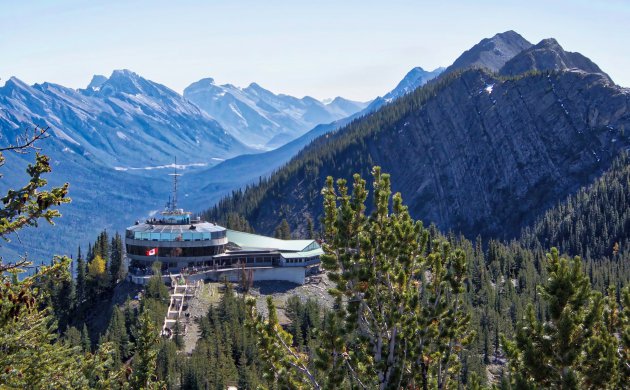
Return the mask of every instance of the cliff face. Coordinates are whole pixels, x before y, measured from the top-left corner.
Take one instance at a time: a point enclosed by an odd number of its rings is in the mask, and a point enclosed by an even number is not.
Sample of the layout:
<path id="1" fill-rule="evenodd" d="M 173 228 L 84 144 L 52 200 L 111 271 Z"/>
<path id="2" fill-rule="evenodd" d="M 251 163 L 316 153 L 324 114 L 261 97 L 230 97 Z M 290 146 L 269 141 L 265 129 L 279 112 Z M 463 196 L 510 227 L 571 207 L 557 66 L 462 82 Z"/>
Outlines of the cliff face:
<path id="1" fill-rule="evenodd" d="M 628 138 L 620 135 L 630 124 L 630 100 L 627 91 L 608 87 L 602 77 L 570 72 L 550 76 L 540 75 L 514 81 L 500 82 L 478 71 L 465 74 L 419 110 L 411 114 L 378 142 L 369 142 L 373 160 L 393 175 L 394 189 L 402 192 L 414 216 L 437 223 L 442 229 L 452 229 L 470 235 L 478 233 L 501 237 L 511 237 L 543 211 L 601 174 L 620 150 L 628 146 Z"/>
<path id="2" fill-rule="evenodd" d="M 413 216 L 436 224 L 441 228 L 473 236 L 514 237 L 525 226 L 550 207 L 595 179 L 609 167 L 613 158 L 630 145 L 627 130 L 630 126 L 630 91 L 610 84 L 605 76 L 577 71 L 530 75 L 514 79 L 500 80 L 481 70 L 470 70 L 458 75 L 452 76 L 430 92 L 419 90 L 413 95 L 355 123 L 366 128 L 349 137 L 352 125 L 315 142 L 270 179 L 269 183 L 245 194 L 239 201 L 244 207 L 236 209 L 247 216 L 258 231 L 268 234 L 285 216 L 293 227 L 301 227 L 305 215 L 319 216 L 322 210 L 319 192 L 327 175 L 350 178 L 352 173 L 359 172 L 366 177 L 372 165 L 377 164 L 392 175 L 393 191 L 400 191 Z M 416 97 L 421 94 L 427 95 L 421 101 Z"/>

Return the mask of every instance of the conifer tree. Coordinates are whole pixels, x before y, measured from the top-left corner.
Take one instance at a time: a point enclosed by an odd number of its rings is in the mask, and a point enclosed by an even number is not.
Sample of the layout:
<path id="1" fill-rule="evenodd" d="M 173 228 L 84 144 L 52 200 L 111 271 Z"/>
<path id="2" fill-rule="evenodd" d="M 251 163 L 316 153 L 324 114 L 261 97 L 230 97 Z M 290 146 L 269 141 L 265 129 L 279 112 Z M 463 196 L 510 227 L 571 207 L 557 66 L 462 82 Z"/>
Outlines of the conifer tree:
<path id="1" fill-rule="evenodd" d="M 177 348 L 181 350 L 184 346 L 183 329 L 180 322 L 177 320 L 173 329 L 173 334 L 174 342 Z"/>
<path id="2" fill-rule="evenodd" d="M 315 235 L 314 224 L 312 218 L 309 216 L 308 215 L 306 219 L 307 225 L 307 238 L 310 239 L 315 239 Z"/>
<path id="3" fill-rule="evenodd" d="M 449 243 L 429 240 L 429 231 L 411 218 L 399 194 L 391 196 L 389 177 L 376 166 L 373 171 L 374 183 L 374 212 L 369 216 L 365 215 L 367 194 L 364 180 L 355 174 L 352 195 L 348 191 L 345 180 L 339 178 L 336 190 L 330 176 L 323 191 L 325 216 L 322 223 L 325 255 L 321 262 L 337 286 L 329 292 L 335 297 L 335 311 L 328 317 L 318 338 L 322 341 L 313 366 L 306 357 L 291 347 L 292 337 L 278 325 L 273 302 L 269 300 L 269 320 L 263 321 L 260 316 L 251 316 L 259 335 L 259 346 L 267 362 L 277 375 L 296 384 L 307 383 L 313 387 L 340 388 L 354 384 L 366 388 L 390 389 L 415 387 L 443 389 L 453 387 L 460 379 L 459 354 L 474 336 L 468 325 L 470 319 L 463 301 L 466 260 L 462 251 L 451 249 Z"/>
<path id="4" fill-rule="evenodd" d="M 533 305 L 529 304 L 525 317 L 517 327 L 515 341 L 509 341 L 504 336 L 502 342 L 509 360 L 512 384 L 517 388 L 533 388 L 537 387 L 570 389 L 585 388 L 602 388 L 615 387 L 619 378 L 619 359 L 617 355 L 618 343 L 613 333 L 616 326 L 613 321 L 606 324 L 604 313 L 616 310 L 615 305 L 598 292 L 592 292 L 587 275 L 583 272 L 580 258 L 576 257 L 570 261 L 566 258 L 560 258 L 557 248 L 553 248 L 547 258 L 548 282 L 539 288 L 539 293 L 548 306 L 548 319 L 543 322 L 536 317 Z"/>
<path id="5" fill-rule="evenodd" d="M 67 328 L 65 333 L 63 337 L 64 342 L 66 342 L 68 346 L 77 347 L 81 347 L 81 333 L 76 327 L 72 326 L 71 326 Z"/>
<path id="6" fill-rule="evenodd" d="M 86 298 L 86 285 L 87 271 L 85 261 L 82 256 L 81 251 L 80 245 L 78 249 L 77 260 L 77 268 L 76 275 L 77 273 L 76 282 L 76 301 L 78 307 Z"/>
<path id="7" fill-rule="evenodd" d="M 2 204 L 0 208 L 0 237 L 5 240 L 10 240 L 9 235 L 18 231 L 22 228 L 28 226 L 37 226 L 39 220 L 43 219 L 49 223 L 54 224 L 53 220 L 61 215 L 54 207 L 71 201 L 66 196 L 68 192 L 68 183 L 48 190 L 41 190 L 48 182 L 41 176 L 52 171 L 49 157 L 36 151 L 34 164 L 29 164 L 26 170 L 29 179 L 27 184 L 17 190 L 11 189 L 1 198 Z M 47 137 L 47 128 L 37 127 L 30 131 L 26 130 L 22 135 L 18 136 L 16 143 L 0 148 L 0 167 L 4 166 L 5 160 L 4 152 L 9 151 L 20 153 L 27 153 L 33 149 L 38 150 L 35 146 L 36 142 Z M 20 266 L 26 265 L 28 261 L 24 259 L 11 263 L 5 263 L 0 257 L 0 273 L 14 269 L 19 269 Z"/>
<path id="8" fill-rule="evenodd" d="M 110 280 L 113 288 L 118 282 L 124 278 L 123 259 L 123 248 L 122 239 L 119 233 L 116 233 L 114 237 L 112 237 L 110 247 L 110 251 L 109 274 Z"/>
<path id="9" fill-rule="evenodd" d="M 134 389 L 157 389 L 161 387 L 161 383 L 156 379 L 156 363 L 158 350 L 157 348 L 159 341 L 159 335 L 148 312 L 144 311 L 139 318 L 139 333 L 136 342 L 136 352 L 133 359 L 133 371 L 130 380 L 130 386 Z"/>
<path id="10" fill-rule="evenodd" d="M 76 347 L 57 341 L 53 318 L 48 309 L 39 309 L 39 301 L 45 301 L 46 297 L 39 294 L 40 290 L 35 287 L 39 280 L 51 277 L 56 278 L 60 275 L 68 272 L 69 259 L 58 260 L 50 267 L 42 267 L 37 275 L 17 283 L 0 283 L 0 296 L 2 300 L 0 307 L 0 364 L 0 383 L 9 388 L 80 388 L 84 380 L 81 370 L 83 358 L 78 352 Z"/>
<path id="11" fill-rule="evenodd" d="M 620 385 L 630 383 L 630 286 L 623 288 L 621 295 L 621 304 L 622 308 L 619 315 L 619 330 L 620 346 L 619 350 L 621 366 L 620 369 Z"/>
<path id="12" fill-rule="evenodd" d="M 84 352 L 90 352 L 91 350 L 91 343 L 89 333 L 86 325 L 84 322 L 81 332 L 81 346 Z"/>
<path id="13" fill-rule="evenodd" d="M 130 356 L 130 339 L 126 327 L 125 314 L 118 306 L 114 306 L 108 327 L 105 336 L 105 340 L 111 342 L 115 346 L 118 364 Z"/>
<path id="14" fill-rule="evenodd" d="M 286 240 L 291 239 L 291 230 L 287 220 L 283 219 L 280 224 L 276 227 L 274 234 L 274 237 L 277 238 Z"/>

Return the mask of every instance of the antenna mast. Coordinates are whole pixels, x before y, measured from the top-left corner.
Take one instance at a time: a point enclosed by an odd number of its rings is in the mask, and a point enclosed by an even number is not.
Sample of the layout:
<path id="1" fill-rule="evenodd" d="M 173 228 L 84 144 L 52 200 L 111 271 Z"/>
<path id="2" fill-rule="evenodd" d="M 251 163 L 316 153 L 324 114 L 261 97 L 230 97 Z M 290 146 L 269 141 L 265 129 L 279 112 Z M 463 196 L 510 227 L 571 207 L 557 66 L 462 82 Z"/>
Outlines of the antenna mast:
<path id="1" fill-rule="evenodd" d="M 177 173 L 177 161 L 175 156 L 174 173 L 168 175 L 174 176 L 173 177 L 173 193 L 171 203 L 171 211 L 175 211 L 177 208 L 177 186 L 178 176 L 182 175 Z"/>

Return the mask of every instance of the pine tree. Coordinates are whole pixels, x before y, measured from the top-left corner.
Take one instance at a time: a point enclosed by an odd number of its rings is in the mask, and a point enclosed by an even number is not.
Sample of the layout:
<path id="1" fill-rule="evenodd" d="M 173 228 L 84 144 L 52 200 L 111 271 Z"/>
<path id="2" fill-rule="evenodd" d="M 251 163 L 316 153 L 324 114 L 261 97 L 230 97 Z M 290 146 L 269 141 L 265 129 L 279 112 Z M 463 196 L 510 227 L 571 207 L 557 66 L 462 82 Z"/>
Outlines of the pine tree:
<path id="1" fill-rule="evenodd" d="M 515 341 L 509 341 L 504 336 L 502 342 L 509 360 L 513 385 L 517 388 L 529 388 L 536 387 L 569 389 L 574 388 L 599 388 L 614 387 L 618 380 L 617 340 L 613 334 L 613 324 L 607 328 L 603 313 L 616 308 L 610 306 L 611 302 L 604 299 L 600 292 L 592 292 L 588 278 L 582 268 L 581 260 L 577 257 L 570 261 L 560 257 L 556 248 L 552 248 L 551 252 L 547 257 L 547 271 L 550 278 L 538 291 L 548 306 L 548 321 L 542 322 L 536 317 L 533 305 L 529 305 L 524 319 L 517 327 Z"/>
<path id="2" fill-rule="evenodd" d="M 460 380 L 460 351 L 470 342 L 473 335 L 469 328 L 470 316 L 466 313 L 463 300 L 466 260 L 463 251 L 451 249 L 449 242 L 429 241 L 429 231 L 411 218 L 399 194 L 391 195 L 389 176 L 380 172 L 379 167 L 373 169 L 374 185 L 374 212 L 369 216 L 365 216 L 367 193 L 364 180 L 358 175 L 354 176 L 353 193 L 349 195 L 345 180 L 339 178 L 336 190 L 330 176 L 323 191 L 325 216 L 322 222 L 325 254 L 321 263 L 337 286 L 330 291 L 335 299 L 335 312 L 328 316 L 318 337 L 321 341 L 314 366 L 291 346 L 292 337 L 278 325 L 273 302 L 268 300 L 269 319 L 265 321 L 259 316 L 253 316 L 263 360 L 275 374 L 295 386 L 306 383 L 315 388 L 326 387 L 334 388 L 350 386 L 353 382 L 361 387 L 385 389 L 421 386 L 444 389 L 455 386 Z"/>
<path id="3" fill-rule="evenodd" d="M 73 347 L 81 347 L 81 332 L 76 328 L 72 326 L 70 326 L 66 331 L 63 338 L 67 345 Z"/>
<path id="4" fill-rule="evenodd" d="M 111 282 L 113 288 L 118 282 L 124 278 L 123 259 L 123 250 L 122 239 L 120 234 L 116 233 L 114 237 L 113 236 L 111 240 L 110 251 L 111 251 L 110 256 L 109 269 L 108 269 Z"/>
<path id="5" fill-rule="evenodd" d="M 86 324 L 83 324 L 83 327 L 81 331 L 81 345 L 84 352 L 90 352 L 91 350 L 91 343 L 88 330 Z"/>
<path id="6" fill-rule="evenodd" d="M 619 314 L 619 329 L 618 333 L 620 338 L 620 346 L 619 350 L 621 366 L 620 365 L 619 387 L 623 387 L 624 384 L 630 383 L 630 364 L 627 363 L 630 362 L 630 286 L 623 288 L 621 295 L 621 304 L 622 308 Z"/>
<path id="7" fill-rule="evenodd" d="M 111 342 L 116 349 L 116 353 L 118 358 L 118 362 L 122 362 L 128 358 L 130 354 L 130 340 L 126 326 L 125 314 L 118 306 L 114 306 L 107 331 L 105 335 L 105 340 Z"/>
<path id="8" fill-rule="evenodd" d="M 156 373 L 157 348 L 159 341 L 159 335 L 148 312 L 144 311 L 139 318 L 139 333 L 136 342 L 136 351 L 133 361 L 133 371 L 130 380 L 130 386 L 134 389 L 146 389 L 159 388 L 161 383 L 157 380 Z"/>
<path id="9" fill-rule="evenodd" d="M 179 321 L 180 320 L 177 320 L 173 329 L 174 342 L 176 346 L 179 350 L 183 349 L 184 345 L 183 329 Z"/>
<path id="10" fill-rule="evenodd" d="M 94 246 L 94 255 L 99 256 L 104 260 L 107 265 L 110 259 L 110 248 L 109 237 L 107 231 L 103 230 L 98 236 Z"/>
<path id="11" fill-rule="evenodd" d="M 86 285 L 87 271 L 85 261 L 82 256 L 81 251 L 80 245 L 78 249 L 77 260 L 77 268 L 76 275 L 77 273 L 76 282 L 76 301 L 78 307 L 86 298 Z"/>
<path id="12" fill-rule="evenodd" d="M 274 237 L 277 238 L 286 240 L 291 239 L 291 230 L 287 220 L 283 219 L 280 224 L 276 227 L 274 234 Z"/>
<path id="13" fill-rule="evenodd" d="M 315 235 L 314 224 L 312 218 L 309 216 L 308 215 L 306 219 L 307 225 L 307 238 L 310 239 L 315 239 Z"/>

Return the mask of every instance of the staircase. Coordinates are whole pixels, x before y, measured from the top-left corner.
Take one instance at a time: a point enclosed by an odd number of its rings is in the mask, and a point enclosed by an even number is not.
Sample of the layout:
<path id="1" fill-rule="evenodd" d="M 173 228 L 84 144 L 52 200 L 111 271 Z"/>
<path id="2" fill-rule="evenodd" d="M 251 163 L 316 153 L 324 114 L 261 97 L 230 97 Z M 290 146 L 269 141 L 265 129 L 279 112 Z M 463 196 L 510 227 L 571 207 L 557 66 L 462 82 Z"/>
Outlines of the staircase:
<path id="1" fill-rule="evenodd" d="M 172 288 L 170 292 L 170 301 L 167 313 L 164 322 L 162 330 L 162 335 L 170 339 L 173 337 L 173 329 L 181 317 L 185 307 L 187 307 L 189 300 L 195 296 L 202 282 L 198 281 L 193 284 L 188 284 L 183 276 L 171 276 L 171 284 Z M 182 335 L 186 333 L 185 325 L 180 320 L 180 325 L 185 326 L 182 330 Z"/>

